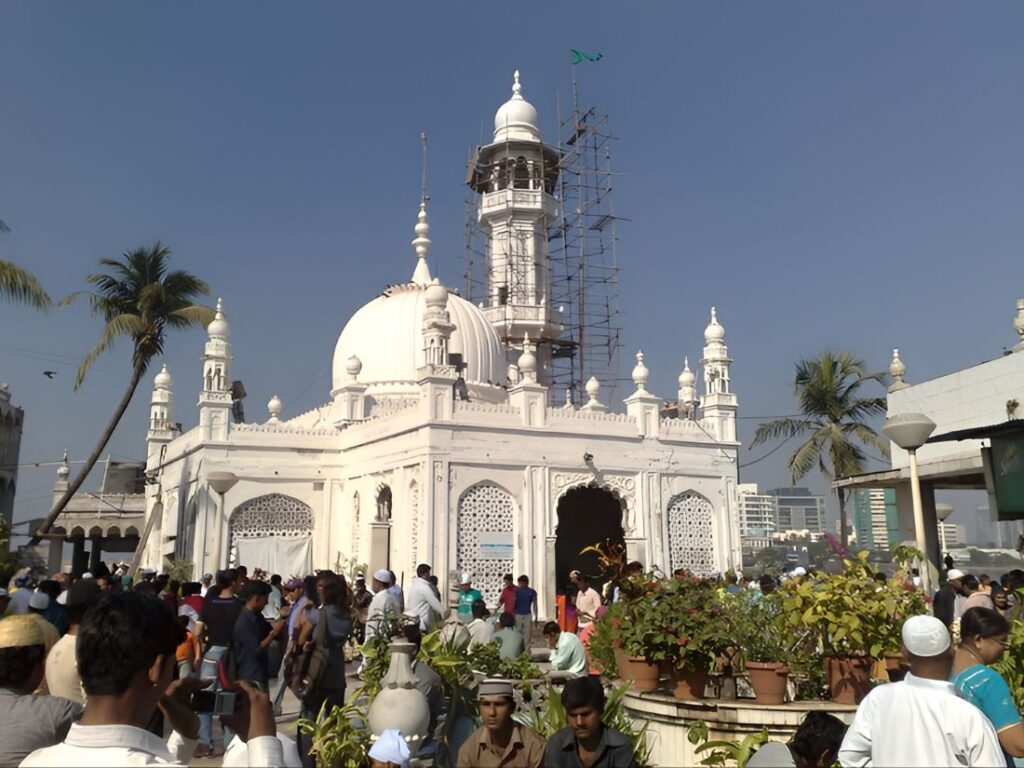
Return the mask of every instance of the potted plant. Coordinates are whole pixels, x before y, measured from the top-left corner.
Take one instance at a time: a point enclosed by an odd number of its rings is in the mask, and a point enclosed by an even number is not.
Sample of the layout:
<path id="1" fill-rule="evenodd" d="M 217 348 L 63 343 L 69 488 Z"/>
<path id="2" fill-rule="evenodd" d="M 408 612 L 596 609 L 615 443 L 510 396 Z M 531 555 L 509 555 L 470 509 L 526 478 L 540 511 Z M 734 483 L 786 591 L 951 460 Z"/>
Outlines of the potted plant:
<path id="1" fill-rule="evenodd" d="M 892 559 L 900 566 L 890 579 L 879 583 L 876 592 L 878 596 L 884 635 L 882 656 L 887 676 L 890 682 L 897 682 L 904 678 L 909 668 L 902 654 L 902 625 L 909 616 L 924 614 L 927 610 L 926 598 L 920 590 L 914 586 L 910 571 L 911 564 L 922 560 L 920 551 L 908 545 L 900 545 L 892 552 Z"/>
<path id="2" fill-rule="evenodd" d="M 703 699 L 709 674 L 719 652 L 724 650 L 729 643 L 724 606 L 714 583 L 687 573 L 659 583 L 658 591 L 650 605 L 648 641 L 651 647 L 650 658 L 667 661 L 675 671 L 674 696 L 683 699 Z"/>
<path id="3" fill-rule="evenodd" d="M 786 625 L 786 617 L 783 611 L 781 593 L 775 592 L 764 596 L 743 594 L 726 596 L 726 605 L 731 640 L 738 646 L 750 684 L 754 692 L 758 704 L 777 705 L 784 702 L 788 682 L 791 636 Z"/>
<path id="4" fill-rule="evenodd" d="M 831 699 L 839 703 L 857 704 L 870 691 L 872 663 L 883 652 L 890 629 L 884 599 L 879 596 L 879 582 L 874 579 L 874 571 L 867 563 L 867 552 L 861 552 L 853 558 L 844 560 L 843 568 L 839 573 L 829 574 L 819 573 L 783 584 L 783 607 L 791 630 L 807 629 L 814 633 L 822 653 Z"/>

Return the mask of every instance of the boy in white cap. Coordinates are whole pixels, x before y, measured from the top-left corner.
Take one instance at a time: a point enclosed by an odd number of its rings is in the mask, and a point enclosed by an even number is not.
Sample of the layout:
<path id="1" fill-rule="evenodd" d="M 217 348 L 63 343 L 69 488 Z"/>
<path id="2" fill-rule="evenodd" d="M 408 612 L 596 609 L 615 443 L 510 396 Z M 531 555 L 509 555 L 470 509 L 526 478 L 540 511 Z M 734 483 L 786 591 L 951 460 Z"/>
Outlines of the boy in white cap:
<path id="1" fill-rule="evenodd" d="M 902 629 L 904 652 L 910 664 L 910 671 L 903 682 L 880 685 L 869 693 L 861 703 L 839 751 L 839 762 L 843 767 L 858 768 L 869 766 L 1005 766 L 1005 760 L 994 728 L 978 708 L 958 696 L 955 688 L 949 679 L 952 663 L 950 634 L 941 620 L 931 616 L 913 616 L 905 622 Z"/>
<path id="2" fill-rule="evenodd" d="M 460 768 L 538 768 L 543 764 L 546 742 L 538 733 L 512 719 L 516 708 L 512 683 L 508 680 L 496 679 L 486 679 L 479 684 L 477 694 L 478 706 L 482 725 L 468 737 L 461 747 L 456 764 Z"/>
<path id="3" fill-rule="evenodd" d="M 368 751 L 371 768 L 409 768 L 411 755 L 409 747 L 402 737 L 401 732 L 395 729 L 388 729 L 383 731 Z"/>
<path id="4" fill-rule="evenodd" d="M 472 605 L 478 600 L 482 600 L 482 595 L 480 591 L 471 587 L 472 574 L 468 571 L 464 571 L 459 575 L 458 594 L 458 603 L 457 614 L 459 621 L 463 624 L 469 624 L 473 619 Z"/>
<path id="5" fill-rule="evenodd" d="M 373 575 L 374 596 L 369 604 L 366 628 L 366 639 L 369 640 L 380 635 L 387 637 L 391 634 L 387 626 L 388 619 L 394 619 L 403 612 L 394 594 L 388 591 L 392 581 L 390 571 L 386 569 L 379 569 Z"/>

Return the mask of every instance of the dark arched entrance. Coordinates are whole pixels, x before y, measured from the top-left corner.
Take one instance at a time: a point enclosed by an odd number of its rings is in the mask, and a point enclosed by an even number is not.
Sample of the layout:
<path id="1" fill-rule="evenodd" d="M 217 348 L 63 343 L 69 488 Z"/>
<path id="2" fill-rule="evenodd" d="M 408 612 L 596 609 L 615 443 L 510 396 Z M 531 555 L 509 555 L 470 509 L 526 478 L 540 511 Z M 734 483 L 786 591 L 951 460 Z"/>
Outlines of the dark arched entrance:
<path id="1" fill-rule="evenodd" d="M 575 569 L 590 577 L 595 587 L 599 589 L 603 583 L 602 570 L 596 553 L 580 554 L 581 549 L 606 542 L 624 545 L 624 531 L 622 526 L 624 502 L 604 488 L 591 485 L 572 489 L 562 496 L 557 505 L 558 523 L 556 529 L 555 553 L 556 565 L 556 588 L 559 592 L 565 589 L 570 571 Z"/>

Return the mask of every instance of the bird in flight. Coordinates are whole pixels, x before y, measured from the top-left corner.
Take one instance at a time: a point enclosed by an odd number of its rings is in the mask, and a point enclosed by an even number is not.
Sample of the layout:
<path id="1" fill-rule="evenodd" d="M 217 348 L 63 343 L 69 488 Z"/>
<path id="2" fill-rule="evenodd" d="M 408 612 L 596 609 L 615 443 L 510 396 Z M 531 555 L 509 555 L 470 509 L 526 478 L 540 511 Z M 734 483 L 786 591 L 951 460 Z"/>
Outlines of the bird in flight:
<path id="1" fill-rule="evenodd" d="M 43 372 L 43 375 L 47 377 L 48 379 L 52 379 L 57 375 L 57 371 L 52 371 L 48 370 Z"/>

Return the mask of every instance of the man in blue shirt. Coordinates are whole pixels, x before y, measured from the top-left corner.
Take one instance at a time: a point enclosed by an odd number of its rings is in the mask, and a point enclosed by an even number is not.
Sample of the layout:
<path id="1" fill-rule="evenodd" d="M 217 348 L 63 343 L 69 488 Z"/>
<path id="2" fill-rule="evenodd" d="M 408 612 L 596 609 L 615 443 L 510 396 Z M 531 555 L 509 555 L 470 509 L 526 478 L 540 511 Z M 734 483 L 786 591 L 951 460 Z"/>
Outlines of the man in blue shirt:
<path id="1" fill-rule="evenodd" d="M 531 644 L 533 622 L 537 621 L 537 592 L 529 586 L 529 578 L 525 575 L 521 575 L 518 580 L 518 587 L 515 594 L 515 626 L 523 638 L 525 649 L 529 651 Z"/>

